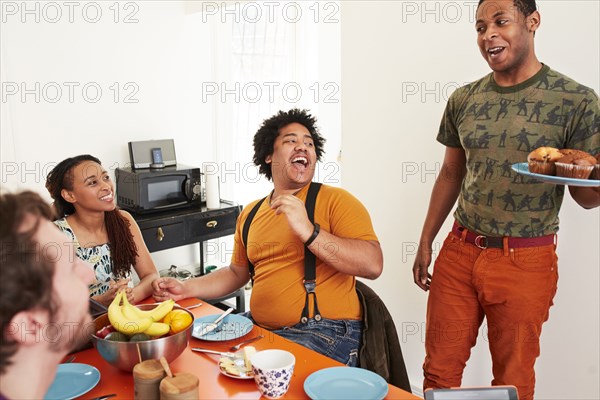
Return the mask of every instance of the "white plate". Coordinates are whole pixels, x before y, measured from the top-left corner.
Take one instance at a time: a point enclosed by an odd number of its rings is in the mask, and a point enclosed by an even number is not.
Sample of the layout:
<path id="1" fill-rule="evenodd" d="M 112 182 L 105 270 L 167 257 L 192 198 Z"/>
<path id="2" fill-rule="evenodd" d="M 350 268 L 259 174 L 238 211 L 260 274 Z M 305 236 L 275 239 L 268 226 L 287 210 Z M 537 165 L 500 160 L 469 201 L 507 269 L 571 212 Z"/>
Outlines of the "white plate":
<path id="1" fill-rule="evenodd" d="M 235 339 L 244 336 L 252 330 L 253 324 L 251 320 L 240 315 L 234 314 L 227 315 L 220 324 L 218 328 L 204 335 L 199 335 L 202 329 L 217 319 L 221 314 L 213 314 L 195 319 L 192 331 L 192 336 L 198 339 L 209 341 L 223 341 Z"/>
<path id="2" fill-rule="evenodd" d="M 246 372 L 245 366 L 245 362 L 243 356 L 243 350 L 239 350 L 241 351 L 236 352 L 234 357 L 221 356 L 219 363 L 219 369 L 220 373 L 226 376 L 237 379 L 253 379 L 254 375 L 252 371 Z M 233 361 L 235 365 L 240 368 L 237 368 L 240 373 L 239 375 L 232 374 L 228 372 L 220 366 L 220 362 L 225 359 Z"/>
<path id="3" fill-rule="evenodd" d="M 100 379 L 100 373 L 95 367 L 85 364 L 71 363 L 59 364 L 55 378 L 46 395 L 44 400 L 54 399 L 67 400 L 75 398 L 86 393 L 96 386 Z"/>
<path id="4" fill-rule="evenodd" d="M 304 390 L 309 397 L 314 400 L 344 400 L 351 399 L 360 400 L 364 399 L 373 400 L 383 399 L 387 394 L 389 389 L 387 383 L 382 377 L 375 373 L 365 369 L 352 367 L 331 367 L 313 373 L 304 381 Z"/>
<path id="5" fill-rule="evenodd" d="M 592 187 L 596 187 L 600 186 L 600 180 L 582 179 L 568 178 L 564 177 L 547 175 L 541 174 L 533 173 L 529 171 L 528 163 L 517 163 L 512 165 L 512 169 L 518 173 L 535 179 L 542 182 L 547 183 L 565 185 L 573 186 Z"/>

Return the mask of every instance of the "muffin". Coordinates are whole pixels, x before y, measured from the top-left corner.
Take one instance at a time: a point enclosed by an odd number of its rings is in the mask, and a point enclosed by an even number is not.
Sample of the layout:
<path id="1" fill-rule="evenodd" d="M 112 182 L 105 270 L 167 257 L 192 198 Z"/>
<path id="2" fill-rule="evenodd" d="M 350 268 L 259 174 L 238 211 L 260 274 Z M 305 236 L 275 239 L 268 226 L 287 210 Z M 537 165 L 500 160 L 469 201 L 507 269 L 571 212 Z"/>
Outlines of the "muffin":
<path id="1" fill-rule="evenodd" d="M 591 155 L 585 151 L 573 149 L 560 149 L 559 151 L 562 155 L 569 156 L 573 156 L 579 158 L 590 157 Z"/>
<path id="2" fill-rule="evenodd" d="M 555 161 L 564 156 L 558 149 L 551 147 L 541 147 L 530 152 L 527 158 L 530 172 L 547 175 L 556 175 Z"/>
<path id="3" fill-rule="evenodd" d="M 599 180 L 600 180 L 600 153 L 599 153 L 595 155 L 596 162 L 594 168 L 590 176 L 590 179 Z"/>
<path id="4" fill-rule="evenodd" d="M 568 152 L 561 150 L 561 153 L 567 154 L 555 161 L 556 170 L 556 174 L 561 177 L 581 179 L 588 179 L 592 172 L 597 161 L 595 157 L 585 152 L 577 150 L 573 150 Z"/>
<path id="5" fill-rule="evenodd" d="M 555 162 L 559 159 L 564 156 L 558 149 L 551 147 L 541 147 L 529 153 L 528 158 L 529 171 L 533 173 L 548 175 L 555 175 L 556 173 Z"/>

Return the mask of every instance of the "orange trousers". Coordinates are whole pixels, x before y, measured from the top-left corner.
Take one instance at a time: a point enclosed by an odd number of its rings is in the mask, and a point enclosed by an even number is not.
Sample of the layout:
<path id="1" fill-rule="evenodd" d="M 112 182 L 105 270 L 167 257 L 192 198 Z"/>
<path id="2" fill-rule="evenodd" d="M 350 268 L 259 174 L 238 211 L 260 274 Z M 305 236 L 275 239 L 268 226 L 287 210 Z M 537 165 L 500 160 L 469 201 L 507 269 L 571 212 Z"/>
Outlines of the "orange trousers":
<path id="1" fill-rule="evenodd" d="M 547 319 L 557 287 L 558 275 L 555 245 L 525 248 L 481 249 L 450 232 L 434 265 L 427 308 L 424 373 L 424 389 L 460 387 L 464 368 L 480 331 L 487 335 L 492 361 L 493 385 L 516 385 L 521 400 L 533 399 L 535 380 L 534 363 L 540 352 L 539 341 L 542 325 Z M 481 326 L 485 316 L 488 325 Z"/>

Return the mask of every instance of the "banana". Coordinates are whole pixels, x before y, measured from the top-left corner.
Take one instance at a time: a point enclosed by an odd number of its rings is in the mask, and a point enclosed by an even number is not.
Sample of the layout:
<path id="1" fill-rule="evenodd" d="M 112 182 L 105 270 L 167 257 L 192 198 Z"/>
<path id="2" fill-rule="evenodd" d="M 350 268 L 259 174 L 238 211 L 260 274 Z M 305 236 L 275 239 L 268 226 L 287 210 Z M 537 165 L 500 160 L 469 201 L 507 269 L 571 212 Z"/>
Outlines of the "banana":
<path id="1" fill-rule="evenodd" d="M 132 320 L 148 317 L 149 316 L 137 307 L 131 304 L 128 300 L 126 295 L 123 295 L 123 304 L 121 307 L 124 316 L 129 319 Z"/>
<path id="2" fill-rule="evenodd" d="M 159 337 L 167 334 L 170 330 L 170 325 L 163 323 L 159 322 L 155 322 L 150 325 L 150 326 L 144 333 L 150 336 L 155 337 Z"/>
<path id="3" fill-rule="evenodd" d="M 173 308 L 175 303 L 174 300 L 170 299 L 162 302 L 152 310 L 141 310 L 137 307 L 129 303 L 126 296 L 123 296 L 123 314 L 128 318 L 134 319 L 139 318 L 151 317 L 155 323 L 156 322 L 161 321 Z"/>
<path id="4" fill-rule="evenodd" d="M 109 306 L 107 312 L 109 320 L 116 329 L 116 325 L 122 325 L 126 320 L 122 313 L 120 305 L 121 300 L 123 293 L 119 291 Z"/>
<path id="5" fill-rule="evenodd" d="M 108 307 L 108 317 L 111 324 L 117 331 L 127 335 L 132 335 L 136 333 L 141 333 L 148 329 L 154 321 L 151 317 L 128 319 L 123 313 L 120 303 L 124 295 L 124 292 L 119 292 Z"/>
<path id="6" fill-rule="evenodd" d="M 154 320 L 155 321 L 159 321 L 161 320 L 173 309 L 175 302 L 173 299 L 168 299 L 159 304 L 159 305 L 152 310 L 149 310 L 151 316 Z"/>

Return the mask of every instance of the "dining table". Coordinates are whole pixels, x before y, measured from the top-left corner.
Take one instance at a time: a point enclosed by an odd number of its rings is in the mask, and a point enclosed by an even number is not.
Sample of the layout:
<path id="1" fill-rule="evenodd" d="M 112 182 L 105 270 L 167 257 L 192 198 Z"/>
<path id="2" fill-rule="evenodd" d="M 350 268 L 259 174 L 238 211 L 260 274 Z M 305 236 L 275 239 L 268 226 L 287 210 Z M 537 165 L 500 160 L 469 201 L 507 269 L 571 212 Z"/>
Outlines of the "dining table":
<path id="1" fill-rule="evenodd" d="M 221 374 L 219 366 L 220 355 L 192 351 L 193 346 L 223 352 L 229 351 L 230 347 L 240 342 L 261 335 L 265 336 L 251 343 L 258 351 L 269 349 L 282 349 L 291 352 L 296 358 L 295 366 L 288 392 L 281 398 L 288 399 L 309 399 L 304 389 L 304 382 L 312 373 L 332 367 L 343 367 L 343 364 L 284 338 L 266 329 L 254 325 L 250 331 L 242 337 L 224 341 L 208 341 L 190 337 L 189 344 L 179 357 L 169 363 L 172 374 L 189 373 L 196 375 L 199 380 L 199 399 L 260 399 L 261 395 L 253 379 L 237 379 Z M 88 348 L 76 353 L 74 362 L 91 365 L 100 372 L 100 379 L 97 385 L 77 399 L 87 400 L 110 394 L 117 394 L 111 399 L 134 399 L 134 380 L 131 372 L 122 371 L 105 361 L 95 348 Z M 190 309 L 195 318 L 224 313 L 221 309 L 195 298 L 189 298 L 176 302 L 185 309 L 202 301 L 202 306 Z M 421 399 L 415 396 L 395 386 L 388 384 L 388 392 L 385 399 Z M 142 303 L 152 303 L 152 299 L 148 299 Z"/>

